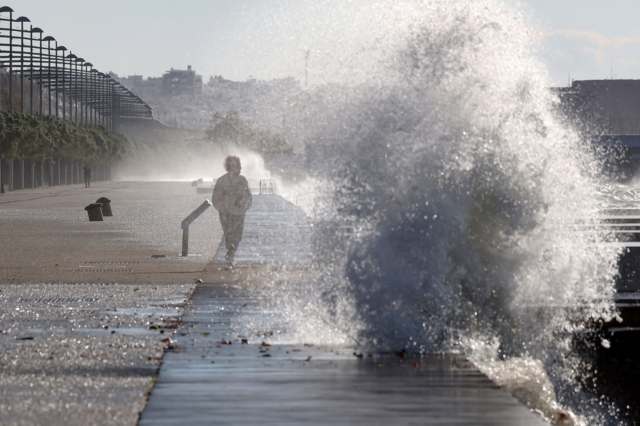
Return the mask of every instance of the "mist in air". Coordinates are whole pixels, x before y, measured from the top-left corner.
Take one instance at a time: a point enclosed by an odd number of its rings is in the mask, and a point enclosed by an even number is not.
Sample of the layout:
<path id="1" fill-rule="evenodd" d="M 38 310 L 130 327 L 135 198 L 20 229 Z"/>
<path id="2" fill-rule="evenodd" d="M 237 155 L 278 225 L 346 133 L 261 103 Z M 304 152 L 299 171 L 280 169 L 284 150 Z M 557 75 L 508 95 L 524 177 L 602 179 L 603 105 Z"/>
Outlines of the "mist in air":
<path id="1" fill-rule="evenodd" d="M 237 109 L 251 124 L 279 135 L 293 148 L 287 159 L 221 147 L 210 141 L 178 141 L 165 144 L 166 149 L 128 159 L 117 172 L 121 179 L 209 180 L 224 173 L 221 162 L 228 153 L 241 156 L 244 174 L 250 179 L 277 177 L 281 193 L 308 212 L 314 231 L 314 262 L 301 278 L 276 277 L 264 288 L 253 290 L 274 305 L 260 323 L 238 320 L 237 328 L 252 337 L 259 330 L 280 330 L 275 339 L 285 342 L 348 346 L 378 353 L 404 349 L 418 353 L 451 351 L 465 353 L 489 376 L 555 424 L 605 424 L 613 419 L 610 409 L 579 385 L 587 373 L 572 348 L 571 337 L 582 332 L 591 320 L 615 318 L 613 298 L 618 248 L 596 246 L 607 237 L 599 232 L 569 233 L 577 218 L 589 224 L 596 221 L 597 164 L 576 133 L 556 116 L 548 74 L 538 55 L 539 34 L 513 2 L 497 0 L 403 0 L 372 1 L 281 2 L 246 10 L 247 33 L 239 42 L 238 67 L 254 64 L 257 75 L 292 75 L 298 88 L 274 83 Z M 581 305 L 581 311 L 547 308 Z"/>

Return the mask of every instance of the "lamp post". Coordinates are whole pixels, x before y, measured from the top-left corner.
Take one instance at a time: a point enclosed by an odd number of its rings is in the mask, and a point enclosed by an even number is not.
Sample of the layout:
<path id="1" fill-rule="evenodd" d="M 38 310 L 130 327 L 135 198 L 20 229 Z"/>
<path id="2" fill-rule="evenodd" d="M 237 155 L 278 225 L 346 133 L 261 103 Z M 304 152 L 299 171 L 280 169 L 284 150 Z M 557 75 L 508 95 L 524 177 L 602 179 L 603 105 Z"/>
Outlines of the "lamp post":
<path id="1" fill-rule="evenodd" d="M 2 6 L 0 9 L 0 13 L 9 13 L 9 39 L 10 51 L 8 61 L 9 59 L 9 73 L 8 77 L 10 90 L 9 105 L 10 103 L 10 111 L 12 111 L 12 104 L 11 97 L 12 93 L 11 74 L 12 67 L 11 64 L 12 59 L 11 54 L 12 19 L 12 15 L 13 11 L 10 7 L 6 6 Z M 9 186 L 8 190 L 13 192 L 13 160 L 9 160 L 8 167 Z M 0 156 L 0 193 L 4 193 L 4 182 L 2 176 L 2 159 Z M 1 109 L 1 95 L 0 97 L 0 111 Z M 0 17 L 0 20 L 6 20 L 6 19 Z M 0 82 L 2 77 L 0 74 Z"/>
<path id="2" fill-rule="evenodd" d="M 51 82 L 52 52 L 51 43 L 52 41 L 56 42 L 56 49 L 57 47 L 57 42 L 53 36 L 46 36 L 42 41 L 47 41 L 47 92 L 48 115 L 52 116 L 52 86 Z M 54 187 L 54 162 L 53 157 L 49 162 L 49 185 Z M 56 116 L 57 114 L 57 87 L 55 91 L 56 95 Z M 58 167 L 58 185 L 59 183 L 59 165 Z M 57 60 L 56 62 L 56 78 L 57 76 Z M 42 94 L 41 96 L 41 112 L 42 110 Z M 53 52 L 56 52 L 57 57 L 57 52 L 54 48 Z M 42 66 L 42 60 L 41 63 Z M 42 117 L 42 111 L 41 114 Z"/>
<path id="3" fill-rule="evenodd" d="M 17 17 L 16 22 L 20 22 L 21 27 L 20 30 L 20 99 L 20 112 L 24 114 L 24 52 L 25 48 L 24 43 L 24 23 L 31 21 L 26 17 L 22 16 L 18 18 Z M 22 166 L 21 166 L 23 185 L 24 183 L 24 178 L 23 174 L 24 164 L 22 159 Z"/>
<path id="4" fill-rule="evenodd" d="M 106 125 L 104 109 L 106 104 L 106 77 L 104 73 L 98 71 L 98 75 L 100 78 L 97 83 L 98 89 L 97 87 L 98 97 L 98 105 L 100 108 L 99 112 L 101 116 L 100 118 L 100 122 L 106 129 Z"/>
<path id="5" fill-rule="evenodd" d="M 48 36 L 43 39 L 43 41 L 47 41 L 47 74 L 48 108 L 48 113 L 50 116 L 52 112 L 51 103 L 51 41 L 55 41 L 55 38 L 51 37 L 52 36 Z"/>
<path id="6" fill-rule="evenodd" d="M 74 83 L 75 71 L 71 68 L 77 58 L 77 56 L 70 52 L 71 53 L 65 57 L 69 60 L 69 117 L 70 121 L 74 121 L 73 112 L 74 108 L 73 107 L 73 98 L 75 97 L 74 90 Z M 66 84 L 65 89 L 66 91 Z M 76 114 L 77 116 L 77 109 Z M 64 58 L 63 61 L 64 64 Z"/>
<path id="7" fill-rule="evenodd" d="M 62 97 L 63 117 L 63 121 L 66 117 L 65 108 L 65 90 L 64 86 L 65 82 L 64 52 L 67 50 L 65 46 L 56 46 L 56 117 L 59 117 L 59 106 L 58 95 L 59 89 L 62 85 Z M 58 68 L 57 63 L 60 58 L 61 57 L 57 55 L 58 51 L 62 52 L 62 72 L 61 77 L 62 83 L 61 85 L 60 80 L 58 77 Z"/>
<path id="8" fill-rule="evenodd" d="M 85 123 L 89 126 L 93 126 L 93 109 L 92 105 L 93 87 L 93 78 L 95 74 L 92 63 L 88 62 L 84 62 L 84 66 L 90 68 L 86 72 L 86 86 L 87 88 L 85 100 L 86 101 L 85 110 Z"/>
<path id="9" fill-rule="evenodd" d="M 43 31 L 39 27 L 35 27 L 31 29 L 31 33 L 39 34 L 39 38 L 38 40 L 39 44 L 38 51 L 38 70 L 37 76 L 39 84 L 39 114 L 42 119 L 43 115 L 43 56 L 42 35 Z"/>
<path id="10" fill-rule="evenodd" d="M 29 87 L 30 93 L 30 114 L 33 115 L 33 81 L 34 77 L 33 74 L 34 68 L 33 41 L 33 26 L 31 25 L 29 29 L 29 77 L 30 89 Z"/>
<path id="11" fill-rule="evenodd" d="M 92 67 L 91 72 L 91 98 L 90 105 L 91 103 L 90 118 L 90 122 L 91 126 L 97 126 L 97 107 L 99 99 L 99 94 L 97 84 L 97 79 L 99 71 Z"/>
<path id="12" fill-rule="evenodd" d="M 113 117 L 112 122 L 113 132 L 119 132 L 121 123 L 120 124 L 121 102 L 121 98 L 120 94 L 117 90 L 122 86 L 122 84 L 114 80 L 113 87 L 113 93 L 114 99 L 113 104 Z"/>
<path id="13" fill-rule="evenodd" d="M 39 93 L 39 116 L 41 120 L 43 117 L 43 56 L 42 35 L 43 31 L 38 27 L 31 27 L 31 57 L 32 55 L 31 64 L 31 100 L 31 112 L 33 115 L 33 81 L 34 75 L 33 56 L 34 58 L 33 49 L 33 34 L 39 34 L 38 41 L 38 54 L 37 56 L 38 60 L 36 70 L 37 68 L 36 78 L 38 79 Z M 44 176 L 44 160 L 42 157 L 40 160 L 39 186 L 44 186 L 45 179 Z M 34 178 L 34 188 L 37 186 L 35 182 L 35 175 Z M 35 167 L 34 163 L 33 167 Z"/>
<path id="14" fill-rule="evenodd" d="M 106 82 L 105 87 L 105 94 L 107 105 L 106 107 L 108 112 L 105 113 L 105 116 L 110 117 L 110 122 L 107 117 L 107 130 L 112 132 L 114 125 L 114 110 L 115 90 L 113 84 L 113 80 L 111 76 L 105 74 L 105 78 Z"/>
<path id="15" fill-rule="evenodd" d="M 75 61 L 79 64 L 79 84 L 78 89 L 79 87 L 80 117 L 80 124 L 86 124 L 84 119 L 84 115 L 85 115 L 84 111 L 86 107 L 86 102 L 84 98 L 85 90 L 84 91 L 85 83 L 85 62 L 86 62 L 83 58 L 79 58 Z"/>
<path id="16" fill-rule="evenodd" d="M 25 40 L 24 33 L 24 23 L 31 21 L 26 17 L 22 16 L 18 18 L 17 17 L 16 22 L 20 22 L 21 27 L 20 28 L 20 112 L 24 114 L 24 53 L 25 49 L 24 40 Z M 19 189 L 25 189 L 25 161 L 23 157 L 19 161 Z"/>
<path id="17" fill-rule="evenodd" d="M 13 10 L 6 6 L 1 9 L 6 9 L 9 13 L 10 17 L 9 18 L 9 76 L 8 74 L 9 81 L 9 108 L 10 114 L 13 114 L 13 48 L 13 20 L 12 16 L 13 14 Z M 9 190 L 12 191 L 14 190 L 13 185 L 13 162 L 11 162 L 10 167 L 9 174 L 10 172 Z"/>
<path id="18" fill-rule="evenodd" d="M 0 6 L 0 13 L 9 13 L 10 15 L 9 19 L 3 18 L 0 15 L 0 21 L 8 21 L 9 23 L 9 28 L 11 28 L 12 17 L 12 13 L 13 11 L 10 7 L 6 6 L 2 6 L 1 8 Z M 8 60 L 10 69 L 11 69 L 11 62 L 12 58 L 9 54 Z M 11 44 L 11 29 L 9 29 L 9 40 L 10 38 L 9 44 Z M 2 109 L 1 102 L 1 95 L 0 98 L 0 110 Z M 4 189 L 3 185 L 1 189 L 4 193 Z M 2 69 L 3 68 L 1 64 L 0 65 L 0 69 Z M 9 79 L 8 79 L 10 82 L 10 73 L 9 75 Z M 1 81 L 1 75 L 0 77 L 0 83 Z M 9 103 L 11 104 L 10 100 Z"/>

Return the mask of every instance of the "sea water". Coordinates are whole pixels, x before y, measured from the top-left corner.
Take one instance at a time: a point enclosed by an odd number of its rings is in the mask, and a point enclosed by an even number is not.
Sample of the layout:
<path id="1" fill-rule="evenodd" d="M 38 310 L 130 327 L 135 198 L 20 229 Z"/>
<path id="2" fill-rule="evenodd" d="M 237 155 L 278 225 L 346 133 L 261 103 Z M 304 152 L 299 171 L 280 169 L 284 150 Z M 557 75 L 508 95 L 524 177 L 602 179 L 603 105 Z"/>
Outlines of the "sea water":
<path id="1" fill-rule="evenodd" d="M 278 322 L 282 341 L 356 346 L 367 351 L 462 352 L 494 380 L 556 424 L 609 424 L 617 421 L 616 406 L 581 387 L 587 368 L 572 344 L 592 320 L 615 318 L 614 281 L 619 248 L 599 245 L 608 236 L 595 225 L 612 198 L 630 194 L 598 181 L 598 162 L 570 126 L 554 113 L 558 101 L 549 89 L 551 83 L 536 51 L 539 36 L 515 5 L 497 0 L 388 1 L 341 2 L 340 13 L 353 13 L 352 28 L 344 33 L 345 43 L 355 53 L 343 62 L 347 77 L 309 89 L 314 105 L 299 105 L 317 116 L 315 131 L 330 141 L 316 159 L 311 212 L 314 232 L 314 263 L 301 279 L 275 278 L 267 292 L 286 288 L 276 302 L 278 315 L 264 320 Z M 587 232 L 575 232 L 577 224 L 594 226 Z M 355 50 L 348 34 L 360 34 Z"/>

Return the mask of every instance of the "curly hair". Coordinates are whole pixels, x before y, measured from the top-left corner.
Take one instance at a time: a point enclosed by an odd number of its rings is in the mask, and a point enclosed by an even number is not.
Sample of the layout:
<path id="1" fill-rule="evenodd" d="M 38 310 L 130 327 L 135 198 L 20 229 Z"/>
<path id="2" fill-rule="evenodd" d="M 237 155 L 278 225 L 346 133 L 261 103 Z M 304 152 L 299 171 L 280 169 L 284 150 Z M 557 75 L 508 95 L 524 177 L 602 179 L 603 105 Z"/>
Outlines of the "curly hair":
<path id="1" fill-rule="evenodd" d="M 230 155 L 225 158 L 224 163 L 224 167 L 226 171 L 229 171 L 233 164 L 241 165 L 240 157 L 236 156 Z"/>

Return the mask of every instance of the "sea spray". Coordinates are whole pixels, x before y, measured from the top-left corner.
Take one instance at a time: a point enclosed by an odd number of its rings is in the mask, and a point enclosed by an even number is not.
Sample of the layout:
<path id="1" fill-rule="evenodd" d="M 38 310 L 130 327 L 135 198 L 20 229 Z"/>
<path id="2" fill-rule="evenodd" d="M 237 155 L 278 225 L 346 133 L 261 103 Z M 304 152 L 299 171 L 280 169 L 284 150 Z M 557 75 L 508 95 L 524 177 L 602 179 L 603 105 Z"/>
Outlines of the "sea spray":
<path id="1" fill-rule="evenodd" d="M 314 208 L 315 266 L 302 280 L 280 279 L 267 291 L 286 286 L 288 297 L 279 298 L 279 321 L 285 322 L 287 341 L 353 344 L 371 351 L 466 351 L 490 374 L 507 361 L 514 382 L 539 374 L 530 380 L 551 380 L 555 393 L 538 396 L 547 402 L 529 401 L 533 407 L 553 407 L 543 414 L 551 419 L 565 407 L 576 412 L 575 422 L 594 424 L 608 421 L 608 415 L 580 386 L 581 362 L 572 345 L 572 338 L 592 320 L 613 318 L 613 278 L 616 273 L 617 249 L 598 245 L 606 236 L 599 232 L 573 232 L 576 223 L 596 224 L 595 163 L 576 135 L 553 115 L 553 98 L 545 72 L 534 52 L 536 35 L 518 12 L 499 1 L 439 1 L 373 2 L 372 15 L 382 17 L 380 31 L 361 47 L 377 52 L 356 73 L 361 83 L 342 82 L 322 89 L 328 100 L 323 107 L 341 113 L 335 122 L 326 121 L 327 135 L 341 134 L 340 143 L 325 151 L 324 168 L 315 177 L 322 180 Z M 509 390 L 504 374 L 492 376 Z M 490 346 L 496 350 L 480 351 L 469 344 Z"/>

